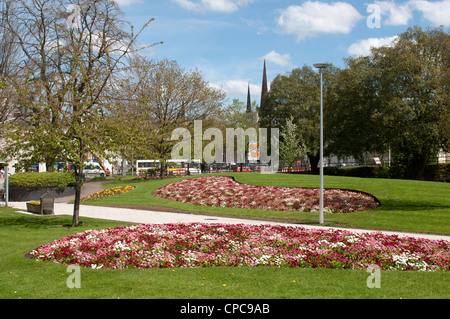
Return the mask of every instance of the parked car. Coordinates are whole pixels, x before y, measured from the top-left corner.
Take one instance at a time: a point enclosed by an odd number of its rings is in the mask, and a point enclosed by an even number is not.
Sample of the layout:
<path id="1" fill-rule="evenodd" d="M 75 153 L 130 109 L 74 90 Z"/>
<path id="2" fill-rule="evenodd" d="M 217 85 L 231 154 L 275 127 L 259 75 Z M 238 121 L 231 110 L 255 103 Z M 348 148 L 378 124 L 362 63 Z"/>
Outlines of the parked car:
<path id="1" fill-rule="evenodd" d="M 103 177 L 105 176 L 105 172 L 102 168 L 99 163 L 93 162 L 89 163 L 86 163 L 86 164 L 83 171 L 84 171 L 85 176 L 89 178 L 91 177 L 95 177 L 99 176 Z"/>

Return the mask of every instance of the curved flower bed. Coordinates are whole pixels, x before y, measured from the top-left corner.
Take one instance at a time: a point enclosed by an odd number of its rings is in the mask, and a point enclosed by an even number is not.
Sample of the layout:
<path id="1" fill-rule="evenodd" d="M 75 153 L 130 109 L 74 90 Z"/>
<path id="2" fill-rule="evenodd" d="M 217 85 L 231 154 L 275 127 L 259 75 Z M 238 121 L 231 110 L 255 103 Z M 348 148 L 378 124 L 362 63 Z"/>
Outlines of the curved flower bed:
<path id="1" fill-rule="evenodd" d="M 36 260 L 52 261 L 56 263 L 71 264 L 94 268 L 139 268 L 235 266 L 261 266 L 351 269 L 366 269 L 370 266 L 377 265 L 382 269 L 395 270 L 450 270 L 450 241 L 419 239 L 372 233 L 358 234 L 347 231 L 329 230 L 309 230 L 299 227 L 292 227 L 268 225 L 237 225 L 189 223 L 191 224 L 151 224 L 87 231 L 66 237 L 35 249 L 31 254 Z"/>
<path id="2" fill-rule="evenodd" d="M 154 195 L 168 199 L 205 206 L 262 209 L 286 211 L 318 212 L 320 208 L 319 203 L 319 189 L 307 188 L 297 188 L 247 185 L 238 183 L 229 177 L 219 176 L 209 176 L 205 177 L 189 179 L 169 184 L 153 192 Z M 373 196 L 361 192 L 333 189 L 324 189 L 324 212 L 329 213 L 345 213 L 376 208 L 380 205 Z"/>
<path id="3" fill-rule="evenodd" d="M 130 186 L 126 185 L 128 186 L 124 186 L 116 187 L 112 188 L 101 191 L 85 197 L 81 199 L 82 202 L 90 200 L 92 200 L 109 197 L 116 195 L 125 193 L 135 188 L 135 186 Z"/>

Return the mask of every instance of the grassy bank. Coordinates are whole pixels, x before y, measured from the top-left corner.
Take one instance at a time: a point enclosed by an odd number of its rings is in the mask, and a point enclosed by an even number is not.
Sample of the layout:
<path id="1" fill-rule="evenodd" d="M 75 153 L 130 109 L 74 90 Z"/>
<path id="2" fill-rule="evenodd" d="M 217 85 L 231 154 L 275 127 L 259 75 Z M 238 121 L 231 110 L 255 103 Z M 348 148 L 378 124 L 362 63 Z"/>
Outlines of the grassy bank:
<path id="1" fill-rule="evenodd" d="M 71 273 L 67 272 L 67 266 L 45 262 L 37 262 L 23 256 L 33 249 L 41 245 L 74 233 L 90 229 L 114 227 L 123 223 L 83 218 L 84 226 L 73 228 L 63 226 L 71 223 L 71 217 L 51 216 L 36 216 L 19 213 L 7 208 L 0 208 L 0 299 L 27 299 L 54 298 L 58 299 L 89 298 L 125 299 L 130 298 L 156 298 L 191 299 L 214 298 L 222 299 L 243 298 L 253 299 L 294 298 L 318 299 L 329 298 L 388 298 L 392 299 L 423 298 L 450 298 L 450 292 L 448 288 L 449 273 L 437 272 L 418 272 L 382 271 L 380 276 L 381 288 L 368 288 L 367 283 L 370 274 L 364 271 L 319 269 L 277 268 L 262 267 L 250 268 L 244 267 L 234 268 L 230 267 L 190 269 L 158 269 L 136 270 L 80 269 L 81 288 L 68 288 L 67 281 Z"/>
<path id="2" fill-rule="evenodd" d="M 373 210 L 343 214 L 325 214 L 325 225 L 353 228 L 414 232 L 450 235 L 450 185 L 446 183 L 405 180 L 359 178 L 349 177 L 325 176 L 325 188 L 338 188 L 362 191 L 374 195 L 381 203 L 380 207 Z M 164 180 L 137 181 L 131 180 L 116 182 L 105 184 L 106 188 L 122 185 L 132 185 L 137 187 L 133 191 L 114 197 L 85 202 L 91 205 L 158 206 L 205 214 L 220 215 L 278 221 L 303 224 L 318 224 L 318 213 L 283 212 L 277 211 L 198 206 L 164 199 L 152 195 L 153 191 L 162 186 L 182 178 L 172 178 Z M 274 174 L 268 175 L 253 173 L 228 173 L 220 175 L 232 176 L 239 182 L 252 185 L 269 186 L 304 187 L 319 187 L 319 177 L 311 175 Z"/>

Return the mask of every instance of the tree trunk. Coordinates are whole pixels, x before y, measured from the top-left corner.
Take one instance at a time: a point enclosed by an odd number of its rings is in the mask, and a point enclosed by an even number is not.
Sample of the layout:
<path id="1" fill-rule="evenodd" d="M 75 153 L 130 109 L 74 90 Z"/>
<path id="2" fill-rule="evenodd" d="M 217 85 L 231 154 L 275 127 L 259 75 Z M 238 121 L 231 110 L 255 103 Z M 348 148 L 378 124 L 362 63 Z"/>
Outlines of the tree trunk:
<path id="1" fill-rule="evenodd" d="M 414 179 L 420 180 L 424 180 L 424 174 L 429 158 L 428 156 L 424 155 L 415 155 L 412 161 L 411 170 L 411 174 Z"/>
<path id="2" fill-rule="evenodd" d="M 73 214 L 72 227 L 77 227 L 79 224 L 79 216 L 81 197 L 81 191 L 83 180 L 83 169 L 82 164 L 77 170 L 76 168 L 76 172 L 75 181 L 76 179 L 75 188 L 75 196 L 74 209 Z"/>
<path id="3" fill-rule="evenodd" d="M 48 161 L 44 164 L 46 164 L 46 171 L 49 172 L 54 172 L 54 163 L 55 165 L 54 161 Z"/>
<path id="4" fill-rule="evenodd" d="M 318 165 L 320 160 L 320 155 L 318 152 L 317 154 L 307 153 L 307 155 L 309 159 L 311 167 L 311 172 L 318 175 L 319 171 Z"/>
<path id="5" fill-rule="evenodd" d="M 126 176 L 125 165 L 125 161 L 122 157 L 122 171 L 121 173 L 123 177 Z"/>
<path id="6" fill-rule="evenodd" d="M 161 162 L 161 166 L 160 177 L 162 179 L 166 178 L 165 177 L 166 166 L 165 163 Z"/>

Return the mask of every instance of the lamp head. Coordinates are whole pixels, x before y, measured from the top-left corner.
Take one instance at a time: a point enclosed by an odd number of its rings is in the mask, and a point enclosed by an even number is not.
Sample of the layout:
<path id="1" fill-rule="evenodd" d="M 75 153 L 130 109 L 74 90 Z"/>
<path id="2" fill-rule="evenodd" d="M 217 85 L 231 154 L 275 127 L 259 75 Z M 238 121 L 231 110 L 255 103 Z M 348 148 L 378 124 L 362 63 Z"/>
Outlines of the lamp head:
<path id="1" fill-rule="evenodd" d="M 314 68 L 315 67 L 319 69 L 323 69 L 326 68 L 330 66 L 330 64 L 326 63 L 318 63 L 314 64 Z"/>

